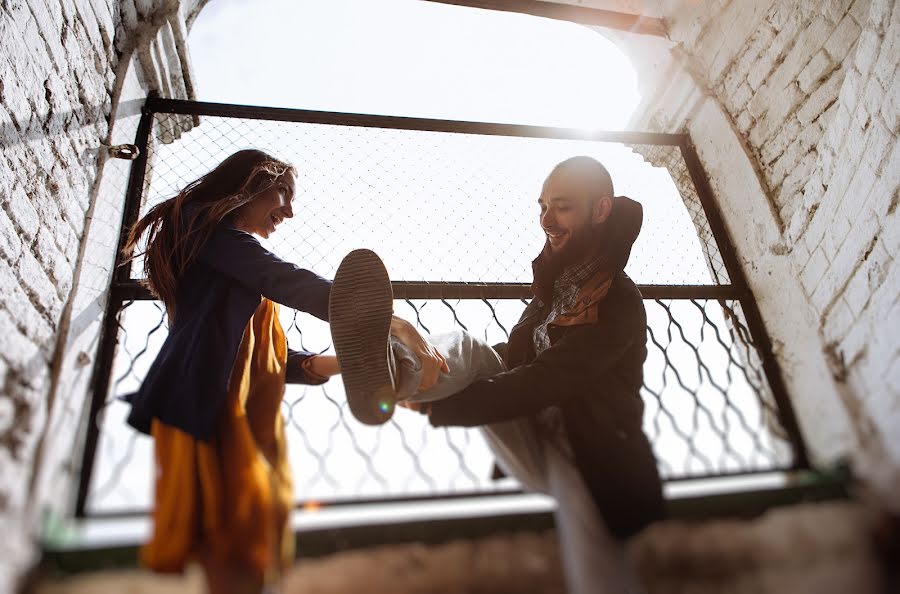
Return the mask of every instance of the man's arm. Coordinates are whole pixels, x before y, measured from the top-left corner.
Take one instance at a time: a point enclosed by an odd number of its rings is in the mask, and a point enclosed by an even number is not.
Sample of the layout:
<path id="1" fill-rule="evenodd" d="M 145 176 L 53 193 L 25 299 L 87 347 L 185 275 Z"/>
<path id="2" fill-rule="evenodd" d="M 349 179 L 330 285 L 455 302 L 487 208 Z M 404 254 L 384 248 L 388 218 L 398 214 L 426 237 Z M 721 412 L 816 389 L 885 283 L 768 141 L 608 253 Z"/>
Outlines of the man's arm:
<path id="1" fill-rule="evenodd" d="M 548 406 L 563 403 L 567 400 L 581 396 L 585 385 L 602 382 L 606 374 L 617 365 L 623 355 L 634 343 L 644 329 L 638 316 L 619 311 L 614 314 L 610 312 L 595 324 L 582 326 L 574 329 L 530 363 L 476 382 L 449 398 L 432 403 L 428 412 L 432 426 L 475 426 L 504 421 L 537 413 Z"/>
<path id="2" fill-rule="evenodd" d="M 276 302 L 298 310 L 307 312 L 328 322 L 328 302 L 331 286 L 331 282 L 312 272 L 285 261 L 266 249 L 250 234 L 222 224 L 217 226 L 198 254 L 198 260 L 251 289 Z"/>

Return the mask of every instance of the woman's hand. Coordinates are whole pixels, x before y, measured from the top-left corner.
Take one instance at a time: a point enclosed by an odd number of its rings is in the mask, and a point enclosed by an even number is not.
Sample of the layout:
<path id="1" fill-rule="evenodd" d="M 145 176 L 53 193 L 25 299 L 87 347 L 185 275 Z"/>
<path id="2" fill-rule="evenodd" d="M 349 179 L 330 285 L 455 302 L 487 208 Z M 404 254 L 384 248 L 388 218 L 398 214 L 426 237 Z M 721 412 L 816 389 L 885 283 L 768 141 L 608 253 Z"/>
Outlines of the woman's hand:
<path id="1" fill-rule="evenodd" d="M 437 382 L 440 372 L 450 372 L 445 359 L 437 349 L 423 338 L 413 325 L 399 317 L 393 315 L 391 323 L 391 334 L 412 350 L 422 363 L 423 369 L 422 378 L 419 388 L 419 392 L 431 387 Z"/>
<path id="2" fill-rule="evenodd" d="M 319 377 L 329 378 L 340 373 L 340 368 L 336 356 L 330 355 L 313 355 L 307 359 L 308 370 Z"/>

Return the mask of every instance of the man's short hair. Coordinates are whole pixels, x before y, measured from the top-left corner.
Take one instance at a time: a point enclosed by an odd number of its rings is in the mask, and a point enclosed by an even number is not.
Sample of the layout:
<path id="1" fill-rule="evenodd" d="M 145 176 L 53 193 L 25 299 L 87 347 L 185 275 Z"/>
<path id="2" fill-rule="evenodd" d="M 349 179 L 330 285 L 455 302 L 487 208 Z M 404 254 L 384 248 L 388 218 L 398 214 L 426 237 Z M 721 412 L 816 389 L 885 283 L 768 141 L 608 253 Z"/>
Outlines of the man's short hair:
<path id="1" fill-rule="evenodd" d="M 592 157 L 583 155 L 569 158 L 556 165 L 549 175 L 551 176 L 560 171 L 570 171 L 588 177 L 596 189 L 598 196 L 614 196 L 614 189 L 611 177 L 607 169 L 597 160 Z"/>

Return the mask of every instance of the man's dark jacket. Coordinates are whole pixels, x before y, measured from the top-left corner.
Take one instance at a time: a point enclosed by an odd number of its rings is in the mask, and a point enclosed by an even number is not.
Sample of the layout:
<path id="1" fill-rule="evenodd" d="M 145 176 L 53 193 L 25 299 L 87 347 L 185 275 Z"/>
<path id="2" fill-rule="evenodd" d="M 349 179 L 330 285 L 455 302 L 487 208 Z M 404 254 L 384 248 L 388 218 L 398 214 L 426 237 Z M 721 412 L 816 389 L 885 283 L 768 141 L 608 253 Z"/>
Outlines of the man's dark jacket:
<path id="1" fill-rule="evenodd" d="M 548 326 L 551 346 L 535 357 L 533 334 L 535 326 L 545 320 L 552 304 L 554 276 L 543 253 L 534 262 L 535 279 L 532 287 L 535 297 L 511 332 L 508 343 L 499 348 L 509 371 L 474 383 L 451 398 L 432 403 L 430 421 L 433 426 L 461 425 L 466 426 L 484 425 L 535 414 L 553 404 L 561 409 L 566 431 L 577 466 L 611 533 L 624 540 L 663 515 L 661 483 L 652 450 L 642 429 L 643 403 L 639 394 L 646 355 L 646 315 L 640 292 L 623 270 L 641 226 L 642 212 L 639 204 L 625 197 L 617 197 L 596 248 L 607 256 L 611 266 L 580 287 L 577 304 Z M 609 279 L 609 269 L 615 273 L 607 291 L 599 280 Z"/>
<path id="2" fill-rule="evenodd" d="M 127 421 L 140 432 L 149 433 L 154 418 L 180 429 L 201 440 L 208 440 L 212 437 L 218 417 L 226 400 L 228 383 L 245 328 L 264 296 L 275 302 L 313 315 L 327 322 L 331 281 L 283 260 L 267 250 L 251 235 L 224 222 L 217 226 L 192 265 L 179 282 L 177 290 L 175 318 L 165 342 L 137 392 L 124 397 L 133 406 Z M 308 352 L 289 350 L 285 381 L 295 383 L 322 383 L 308 377 L 302 370 L 302 361 L 313 354 Z"/>

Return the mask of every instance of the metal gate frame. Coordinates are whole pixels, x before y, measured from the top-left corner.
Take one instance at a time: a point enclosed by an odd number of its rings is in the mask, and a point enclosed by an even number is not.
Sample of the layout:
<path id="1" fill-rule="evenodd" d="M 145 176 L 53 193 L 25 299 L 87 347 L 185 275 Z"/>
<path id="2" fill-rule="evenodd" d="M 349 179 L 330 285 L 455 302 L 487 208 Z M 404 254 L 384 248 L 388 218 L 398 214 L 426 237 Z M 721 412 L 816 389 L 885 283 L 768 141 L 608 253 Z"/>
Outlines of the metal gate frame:
<path id="1" fill-rule="evenodd" d="M 126 301 L 153 299 L 149 291 L 130 276 L 127 254 L 123 254 L 128 232 L 139 217 L 148 162 L 148 150 L 155 114 L 210 116 L 316 124 L 484 135 L 612 142 L 678 147 L 682 155 L 730 279 L 731 285 L 638 285 L 644 299 L 673 299 L 694 298 L 738 301 L 743 311 L 752 341 L 760 356 L 764 373 L 775 401 L 779 421 L 792 447 L 793 459 L 789 470 L 809 469 L 805 444 L 762 318 L 735 253 L 734 246 L 722 219 L 705 171 L 688 135 L 624 131 L 588 132 L 576 129 L 328 112 L 163 99 L 150 96 L 144 104 L 134 143 L 140 152 L 131 167 L 113 276 L 91 386 L 92 395 L 76 502 L 76 517 L 84 517 L 100 430 L 98 416 L 108 395 L 118 339 L 118 313 Z M 529 285 L 513 283 L 449 283 L 393 282 L 395 299 L 482 299 L 489 298 L 526 299 L 532 297 Z M 394 498 L 390 501 L 420 500 L 428 497 Z M 362 503 L 375 500 L 353 500 Z"/>

